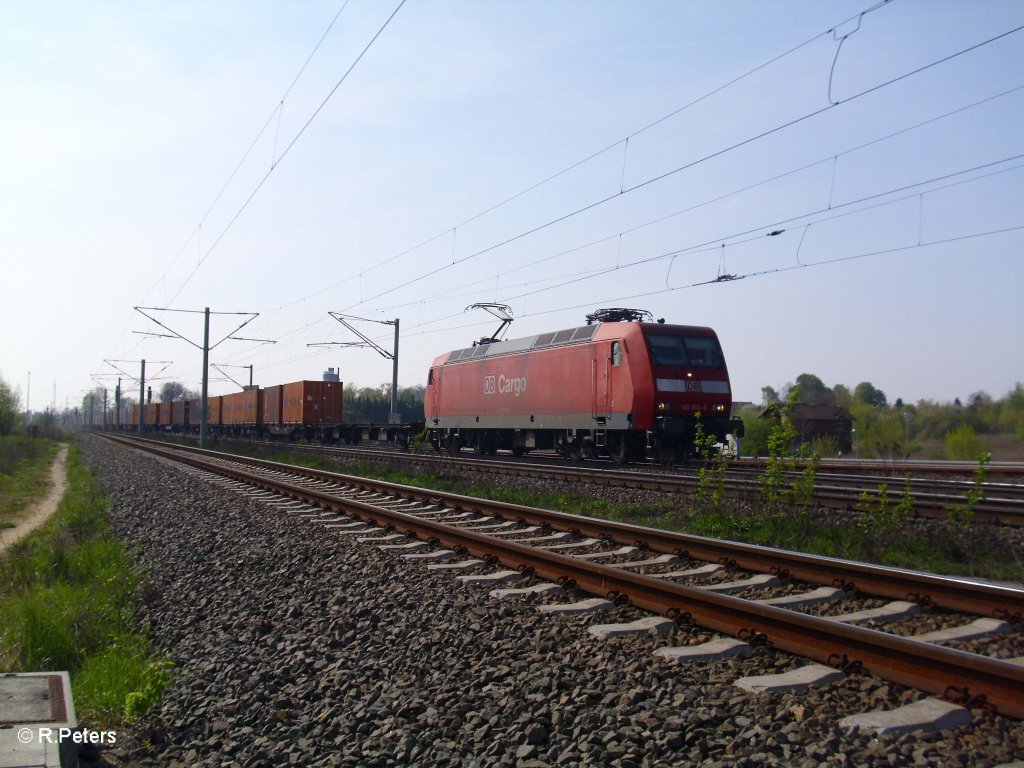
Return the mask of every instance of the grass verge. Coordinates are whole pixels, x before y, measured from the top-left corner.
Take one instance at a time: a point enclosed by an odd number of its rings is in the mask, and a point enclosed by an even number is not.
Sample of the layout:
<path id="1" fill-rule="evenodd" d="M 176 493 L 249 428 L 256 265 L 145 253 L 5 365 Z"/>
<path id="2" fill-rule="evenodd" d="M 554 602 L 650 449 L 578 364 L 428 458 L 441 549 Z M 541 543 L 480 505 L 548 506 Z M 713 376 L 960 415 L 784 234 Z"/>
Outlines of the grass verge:
<path id="1" fill-rule="evenodd" d="M 135 619 L 135 598 L 141 579 L 128 553 L 118 541 L 106 516 L 109 504 L 75 446 L 70 447 L 67 464 L 68 488 L 55 516 L 0 558 L 0 671 L 70 671 L 76 709 L 82 719 L 101 726 L 117 725 L 132 720 L 154 701 L 169 680 L 168 663 L 150 656 L 147 632 Z"/>
<path id="2" fill-rule="evenodd" d="M 484 483 L 438 473 L 413 473 L 373 464 L 355 464 L 343 466 L 323 458 L 282 452 L 268 458 L 315 468 L 480 497 L 657 528 L 827 556 L 942 574 L 1024 582 L 1024 552 L 1007 537 L 996 536 L 990 526 L 934 523 L 923 528 L 910 519 L 879 527 L 868 516 L 856 524 L 857 514 L 837 515 L 833 512 L 749 500 L 738 503 L 727 501 L 717 507 L 692 501 L 666 500 L 651 504 L 620 504 L 572 493 L 544 494 L 508 485 Z"/>
<path id="3" fill-rule="evenodd" d="M 57 443 L 44 439 L 19 436 L 0 437 L 0 527 L 13 527 L 13 519 L 33 501 L 45 495 L 48 488 L 48 476 L 57 448 Z"/>

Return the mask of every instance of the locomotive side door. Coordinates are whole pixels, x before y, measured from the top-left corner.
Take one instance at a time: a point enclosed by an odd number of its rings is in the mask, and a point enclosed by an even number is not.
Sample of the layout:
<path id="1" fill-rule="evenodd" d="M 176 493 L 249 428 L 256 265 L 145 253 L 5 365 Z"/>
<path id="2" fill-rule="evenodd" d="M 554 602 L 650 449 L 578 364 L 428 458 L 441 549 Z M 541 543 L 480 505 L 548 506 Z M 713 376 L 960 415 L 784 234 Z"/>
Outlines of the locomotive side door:
<path id="1" fill-rule="evenodd" d="M 610 342 L 599 342 L 593 345 L 592 376 L 592 415 L 599 424 L 604 424 L 610 412 L 610 370 L 612 349 Z"/>
<path id="2" fill-rule="evenodd" d="M 441 366 L 436 366 L 438 367 L 429 369 L 428 378 L 428 387 L 430 392 L 429 413 L 429 419 L 434 421 L 438 420 L 441 381 Z"/>

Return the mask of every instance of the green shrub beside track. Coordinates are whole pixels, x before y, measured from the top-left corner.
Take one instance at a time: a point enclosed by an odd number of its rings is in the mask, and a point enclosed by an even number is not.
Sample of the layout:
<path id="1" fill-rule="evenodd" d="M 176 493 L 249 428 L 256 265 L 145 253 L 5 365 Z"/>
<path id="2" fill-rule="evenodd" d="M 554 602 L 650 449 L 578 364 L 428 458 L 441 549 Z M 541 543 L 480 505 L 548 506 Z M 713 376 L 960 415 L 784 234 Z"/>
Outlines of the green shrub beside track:
<path id="1" fill-rule="evenodd" d="M 36 671 L 67 670 L 71 673 L 75 706 L 80 716 L 91 723 L 115 725 L 139 713 L 139 697 L 151 704 L 166 683 L 166 663 L 150 658 L 147 634 L 135 620 L 135 596 L 141 580 L 128 553 L 118 541 L 106 516 L 110 504 L 82 461 L 80 452 L 72 445 L 67 462 L 68 488 L 54 517 L 0 557 L 0 671 Z"/>

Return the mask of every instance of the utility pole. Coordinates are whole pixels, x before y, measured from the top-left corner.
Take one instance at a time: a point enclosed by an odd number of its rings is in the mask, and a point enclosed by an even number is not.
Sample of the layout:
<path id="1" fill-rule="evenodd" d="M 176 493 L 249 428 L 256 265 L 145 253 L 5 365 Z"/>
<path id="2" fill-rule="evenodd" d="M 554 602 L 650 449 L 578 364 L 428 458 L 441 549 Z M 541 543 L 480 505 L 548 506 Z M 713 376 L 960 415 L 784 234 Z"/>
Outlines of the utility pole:
<path id="1" fill-rule="evenodd" d="M 206 307 L 204 313 L 204 332 L 202 352 L 202 364 L 201 405 L 200 438 L 200 448 L 205 449 L 208 443 L 207 435 L 209 410 L 208 403 L 208 375 L 209 353 L 209 327 L 210 309 Z"/>
<path id="2" fill-rule="evenodd" d="M 141 361 L 140 386 L 138 429 L 138 434 L 142 436 L 145 419 L 145 376 L 146 362 L 144 358 Z"/>
<path id="3" fill-rule="evenodd" d="M 390 403 L 389 423 L 394 424 L 400 423 L 400 416 L 397 409 L 398 386 L 399 338 L 399 319 L 389 320 L 375 320 L 345 315 L 336 312 L 330 311 L 331 316 L 362 340 L 357 342 L 333 342 L 306 344 L 311 347 L 324 346 L 370 347 L 383 357 L 392 360 L 392 381 Z M 351 324 L 349 320 L 365 322 L 373 322 L 381 324 L 394 326 L 394 334 L 393 351 L 389 352 Z"/>
<path id="4" fill-rule="evenodd" d="M 115 390 L 115 404 L 114 425 L 116 429 L 120 426 L 121 396 L 121 379 L 119 376 L 117 386 Z"/>
<path id="5" fill-rule="evenodd" d="M 173 312 L 199 314 L 199 310 L 178 310 L 167 308 L 135 306 L 134 309 L 151 321 L 174 334 L 168 338 L 178 338 L 183 340 L 202 351 L 202 384 L 201 389 L 200 448 L 207 448 L 208 417 L 209 413 L 208 396 L 208 380 L 209 352 L 228 339 L 264 343 L 276 343 L 276 341 L 263 339 L 249 339 L 232 335 L 258 317 L 260 313 L 244 312 L 213 312 L 207 307 L 203 310 L 204 320 L 203 342 L 202 347 L 168 326 L 145 311 L 158 312 Z M 211 345 L 209 339 L 209 326 L 211 314 L 218 315 L 248 315 L 249 317 L 219 341 Z M 145 334 L 149 335 L 168 336 L 161 334 Z"/>
<path id="6" fill-rule="evenodd" d="M 139 413 L 139 418 L 136 431 L 141 435 L 145 421 L 146 359 L 140 361 L 140 374 L 137 378 L 119 367 L 114 363 L 126 363 L 135 361 L 106 359 L 103 361 L 128 379 L 139 382 L 139 399 L 138 403 Z M 155 380 L 173 362 L 169 361 L 148 361 L 154 365 L 164 365 L 150 380 Z M 120 414 L 121 382 L 120 376 L 116 393 L 118 413 L 118 419 Z"/>

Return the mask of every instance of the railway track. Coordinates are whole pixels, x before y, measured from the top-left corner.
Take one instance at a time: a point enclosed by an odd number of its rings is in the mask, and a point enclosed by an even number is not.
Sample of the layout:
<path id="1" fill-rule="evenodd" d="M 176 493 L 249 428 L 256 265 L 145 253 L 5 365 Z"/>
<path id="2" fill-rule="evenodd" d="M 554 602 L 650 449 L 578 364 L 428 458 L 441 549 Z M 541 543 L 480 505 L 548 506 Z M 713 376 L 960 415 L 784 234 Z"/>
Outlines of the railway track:
<path id="1" fill-rule="evenodd" d="M 923 614 L 969 643 L 968 637 L 1006 636 L 1006 649 L 1024 652 L 1020 631 L 1024 609 L 1024 589 L 935 576 L 684 535 L 592 519 L 228 455 L 146 443 L 144 449 L 255 489 L 248 493 L 278 496 L 280 505 L 308 505 L 319 510 L 309 515 L 339 535 L 357 535 L 363 540 L 430 563 L 430 567 L 456 570 L 488 563 L 502 568 L 495 573 L 462 578 L 497 585 L 513 580 L 527 583 L 526 590 L 578 590 L 611 602 L 626 602 L 664 618 L 647 622 L 646 631 L 661 631 L 688 622 L 752 643 L 762 643 L 850 672 L 860 668 L 889 680 L 970 706 L 984 705 L 1004 715 L 1024 719 L 1024 664 L 936 644 L 939 637 L 914 625 Z M 878 626 L 889 618 L 891 631 L 863 628 L 866 610 Z M 843 606 L 855 596 L 855 611 Z"/>
<path id="2" fill-rule="evenodd" d="M 892 508 L 907 499 L 911 507 L 911 515 L 935 519 L 948 518 L 951 513 L 969 511 L 973 522 L 1014 526 L 1024 526 L 1024 483 L 963 480 L 938 477 L 901 477 L 818 470 L 815 476 L 813 499 L 817 505 L 846 510 Z M 666 471 L 643 467 L 581 466 L 556 459 L 549 461 L 497 460 L 477 457 L 441 456 L 431 452 L 422 454 L 349 447 L 289 445 L 287 451 L 321 454 L 349 459 L 378 458 L 400 466 L 431 470 L 443 468 L 501 476 L 550 479 L 606 486 L 691 494 L 700 487 L 700 479 L 694 470 Z M 724 482 L 725 491 L 736 498 L 756 500 L 762 497 L 759 469 L 747 468 L 745 459 L 741 466 L 732 465 Z M 789 483 L 799 479 L 800 472 L 787 472 L 783 479 Z M 276 443 L 257 443 L 270 447 L 282 447 Z"/>

